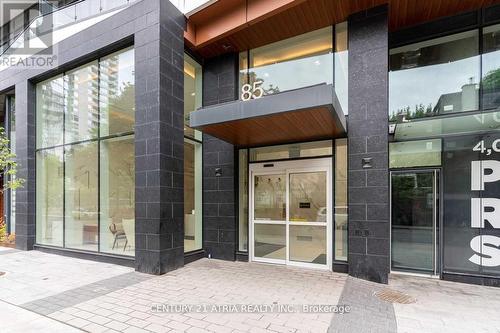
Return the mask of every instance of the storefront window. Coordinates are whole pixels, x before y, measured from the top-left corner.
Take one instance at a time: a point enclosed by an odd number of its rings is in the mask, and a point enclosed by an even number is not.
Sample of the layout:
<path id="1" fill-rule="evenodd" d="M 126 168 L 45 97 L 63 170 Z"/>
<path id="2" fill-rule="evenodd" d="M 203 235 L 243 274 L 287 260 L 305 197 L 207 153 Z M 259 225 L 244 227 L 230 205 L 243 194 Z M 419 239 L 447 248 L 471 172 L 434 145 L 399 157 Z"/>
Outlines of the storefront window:
<path id="1" fill-rule="evenodd" d="M 473 30 L 392 49 L 390 53 L 389 92 L 389 117 L 391 121 L 401 121 L 405 119 L 420 118 L 445 114 L 479 110 L 479 86 L 480 74 L 479 43 L 478 30 Z"/>
<path id="2" fill-rule="evenodd" d="M 483 109 L 491 109 L 500 107 L 500 25 L 483 28 L 483 39 L 482 72 L 482 95 Z"/>
<path id="3" fill-rule="evenodd" d="M 202 248 L 202 162 L 202 144 L 186 138 L 184 142 L 184 251 L 187 252 L 200 249 Z"/>
<path id="4" fill-rule="evenodd" d="M 68 72 L 63 75 L 37 85 L 37 159 L 36 190 L 37 212 L 37 243 L 91 251 L 110 252 L 115 254 L 135 256 L 135 183 L 134 138 L 133 129 L 135 109 L 134 86 L 134 49 L 127 49 Z"/>
<path id="5" fill-rule="evenodd" d="M 333 84 L 333 36 L 332 27 L 328 27 L 257 48 L 240 54 L 240 91 L 243 84 L 247 83 L 251 85 L 255 83 L 262 88 L 264 95 L 270 95 L 289 90 L 311 86 L 324 83 Z M 249 63 L 244 64 L 247 58 Z"/>
<path id="6" fill-rule="evenodd" d="M 348 178 L 347 175 L 348 171 L 347 164 L 348 157 L 347 152 L 347 139 L 337 139 L 335 142 L 335 206 L 334 215 L 335 223 L 335 244 L 334 246 L 335 260 L 343 261 L 347 261 L 348 225 L 348 209 L 347 182 Z"/>

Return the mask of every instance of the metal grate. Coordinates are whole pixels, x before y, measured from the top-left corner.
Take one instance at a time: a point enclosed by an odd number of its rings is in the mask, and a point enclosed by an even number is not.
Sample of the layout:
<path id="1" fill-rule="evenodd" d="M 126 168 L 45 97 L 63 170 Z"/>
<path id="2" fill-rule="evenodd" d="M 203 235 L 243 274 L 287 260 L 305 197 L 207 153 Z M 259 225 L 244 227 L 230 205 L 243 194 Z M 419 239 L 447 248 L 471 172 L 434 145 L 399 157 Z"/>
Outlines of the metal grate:
<path id="1" fill-rule="evenodd" d="M 391 303 L 408 304 L 414 303 L 418 300 L 417 299 L 407 294 L 400 292 L 399 291 L 387 288 L 385 288 L 375 293 L 375 297 L 376 296 L 380 299 Z"/>

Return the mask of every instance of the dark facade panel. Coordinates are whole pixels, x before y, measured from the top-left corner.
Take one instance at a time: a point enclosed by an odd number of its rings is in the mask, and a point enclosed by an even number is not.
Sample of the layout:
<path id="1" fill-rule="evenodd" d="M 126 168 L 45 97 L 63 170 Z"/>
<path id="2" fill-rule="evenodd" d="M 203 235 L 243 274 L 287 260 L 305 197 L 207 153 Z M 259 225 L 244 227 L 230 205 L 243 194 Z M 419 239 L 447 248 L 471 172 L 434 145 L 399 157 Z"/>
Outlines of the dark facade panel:
<path id="1" fill-rule="evenodd" d="M 233 145 L 204 133 L 203 138 L 203 244 L 205 255 L 213 258 L 229 260 L 235 260 L 235 253 L 237 246 L 237 220 L 236 213 L 235 158 L 234 154 L 235 150 Z M 203 107 L 236 100 L 237 96 L 238 81 L 237 76 L 238 54 L 234 53 L 207 60 L 204 64 L 203 81 Z"/>
<path id="2" fill-rule="evenodd" d="M 388 213 L 389 209 L 388 154 L 388 118 L 387 114 L 388 100 L 388 29 L 387 6 L 382 6 L 353 15 L 349 20 L 349 132 L 348 136 L 349 174 L 349 253 L 348 258 L 350 275 L 377 282 L 387 283 L 390 266 L 390 233 Z M 364 158 L 369 160 L 368 169 L 363 162 Z"/>

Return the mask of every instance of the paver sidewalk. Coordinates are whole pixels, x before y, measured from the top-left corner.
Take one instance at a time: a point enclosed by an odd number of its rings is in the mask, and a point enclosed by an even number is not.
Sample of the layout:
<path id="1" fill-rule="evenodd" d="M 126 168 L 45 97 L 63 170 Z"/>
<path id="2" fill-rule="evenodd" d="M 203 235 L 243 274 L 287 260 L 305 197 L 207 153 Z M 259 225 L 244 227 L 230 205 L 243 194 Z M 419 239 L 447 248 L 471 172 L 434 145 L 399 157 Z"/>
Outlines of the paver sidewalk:
<path id="1" fill-rule="evenodd" d="M 333 272 L 250 263 L 203 259 L 191 263 L 180 269 L 161 276 L 155 276 L 138 273 L 130 268 L 38 252 L 4 251 L 0 250 L 0 272 L 7 273 L 0 276 L 0 299 L 9 303 L 0 302 L 0 317 L 14 318 L 6 326 L 0 323 L 0 332 L 76 332 L 80 331 L 91 332 L 267 332 L 352 332 L 356 333 L 373 332 L 435 332 L 500 333 L 500 289 L 405 276 L 392 276 L 388 286 L 364 281 Z M 308 305 L 335 305 L 339 304 L 351 306 L 351 312 L 345 314 L 293 312 L 252 312 L 222 313 L 194 310 L 201 305 L 251 305 Z M 417 300 L 411 304 L 390 303 L 377 297 L 377 292 L 387 289 L 406 293 Z M 169 313 L 155 311 L 169 309 L 163 305 L 194 306 Z"/>
<path id="2" fill-rule="evenodd" d="M 2 318 L 0 325 L 0 332 L 5 333 L 38 333 L 42 332 L 61 333 L 80 333 L 84 331 L 70 326 L 47 317 L 4 302 L 0 300 L 0 318 Z"/>

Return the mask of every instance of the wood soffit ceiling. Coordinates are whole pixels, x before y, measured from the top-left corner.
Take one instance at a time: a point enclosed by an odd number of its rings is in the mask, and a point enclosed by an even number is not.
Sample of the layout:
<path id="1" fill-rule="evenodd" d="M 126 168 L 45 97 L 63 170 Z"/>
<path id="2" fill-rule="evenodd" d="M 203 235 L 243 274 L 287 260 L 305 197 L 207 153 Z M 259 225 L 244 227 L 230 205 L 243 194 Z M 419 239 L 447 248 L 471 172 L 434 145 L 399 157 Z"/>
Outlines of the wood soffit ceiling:
<path id="1" fill-rule="evenodd" d="M 345 21 L 352 14 L 370 8 L 385 4 L 389 4 L 389 31 L 394 31 L 435 19 L 485 7 L 500 3 L 500 0 L 271 0 L 219 0 L 189 17 L 187 29 L 185 33 L 185 39 L 190 48 L 201 56 L 207 58 L 229 52 L 239 51 L 260 46 L 310 31 Z"/>

